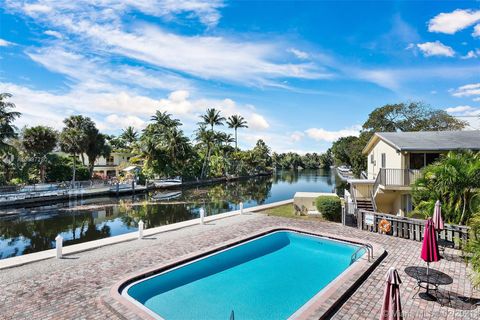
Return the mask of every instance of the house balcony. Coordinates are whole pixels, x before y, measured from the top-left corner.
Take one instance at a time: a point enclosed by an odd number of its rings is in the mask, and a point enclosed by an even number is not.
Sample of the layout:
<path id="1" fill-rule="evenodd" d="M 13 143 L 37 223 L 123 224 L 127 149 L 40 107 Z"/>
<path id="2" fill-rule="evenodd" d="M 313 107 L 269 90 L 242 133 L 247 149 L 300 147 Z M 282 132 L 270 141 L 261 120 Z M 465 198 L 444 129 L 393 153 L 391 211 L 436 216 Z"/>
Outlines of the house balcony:
<path id="1" fill-rule="evenodd" d="M 411 190 L 411 187 L 415 182 L 421 175 L 420 170 L 410 169 L 401 169 L 381 168 L 374 183 L 373 190 L 376 195 L 379 189 L 386 190 L 402 190 L 407 191 Z"/>

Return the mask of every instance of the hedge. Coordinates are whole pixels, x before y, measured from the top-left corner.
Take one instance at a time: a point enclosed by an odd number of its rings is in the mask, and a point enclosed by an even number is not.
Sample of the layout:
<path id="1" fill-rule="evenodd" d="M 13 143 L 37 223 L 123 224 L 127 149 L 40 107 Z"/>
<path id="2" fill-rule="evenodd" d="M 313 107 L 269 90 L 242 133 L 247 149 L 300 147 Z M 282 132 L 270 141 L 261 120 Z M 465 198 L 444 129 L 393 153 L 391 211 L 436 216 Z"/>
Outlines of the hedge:
<path id="1" fill-rule="evenodd" d="M 335 196 L 319 196 L 316 200 L 316 205 L 317 209 L 322 215 L 326 220 L 337 222 L 341 222 L 341 201 L 339 197 Z"/>

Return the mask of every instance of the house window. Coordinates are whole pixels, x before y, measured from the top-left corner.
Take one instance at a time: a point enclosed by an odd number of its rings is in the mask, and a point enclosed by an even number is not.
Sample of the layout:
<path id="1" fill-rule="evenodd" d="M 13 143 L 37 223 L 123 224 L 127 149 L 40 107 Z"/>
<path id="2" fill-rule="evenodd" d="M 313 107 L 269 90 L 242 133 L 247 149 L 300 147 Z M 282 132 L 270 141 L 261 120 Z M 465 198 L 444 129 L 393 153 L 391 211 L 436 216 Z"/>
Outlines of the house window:
<path id="1" fill-rule="evenodd" d="M 370 156 L 370 163 L 373 164 L 374 162 L 374 156 L 373 152 Z"/>
<path id="2" fill-rule="evenodd" d="M 425 160 L 425 165 L 429 165 L 436 161 L 440 156 L 440 154 L 438 153 L 426 153 Z"/>
<path id="3" fill-rule="evenodd" d="M 425 161 L 425 154 L 423 153 L 412 153 L 410 154 L 409 167 L 411 169 L 420 169 L 424 167 Z"/>
<path id="4" fill-rule="evenodd" d="M 113 156 L 109 156 L 106 160 L 106 164 L 110 166 L 113 165 L 114 165 L 114 158 Z"/>
<path id="5" fill-rule="evenodd" d="M 382 168 L 386 168 L 386 155 L 387 154 L 383 153 L 381 155 L 381 166 Z"/>

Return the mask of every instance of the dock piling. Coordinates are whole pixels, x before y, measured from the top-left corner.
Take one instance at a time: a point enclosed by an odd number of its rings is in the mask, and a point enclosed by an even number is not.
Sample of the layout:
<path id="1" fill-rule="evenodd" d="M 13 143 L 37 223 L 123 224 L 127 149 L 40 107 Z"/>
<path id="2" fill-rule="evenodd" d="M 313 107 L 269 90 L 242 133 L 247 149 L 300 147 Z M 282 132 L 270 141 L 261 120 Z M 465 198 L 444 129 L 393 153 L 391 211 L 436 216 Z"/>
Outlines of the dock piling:
<path id="1" fill-rule="evenodd" d="M 144 223 L 141 219 L 138 223 L 138 239 L 142 239 L 143 238 L 144 224 Z"/>
<path id="2" fill-rule="evenodd" d="M 57 259 L 61 259 L 62 257 L 63 238 L 61 235 L 57 235 L 56 239 L 55 237 L 56 243 L 56 257 Z"/>

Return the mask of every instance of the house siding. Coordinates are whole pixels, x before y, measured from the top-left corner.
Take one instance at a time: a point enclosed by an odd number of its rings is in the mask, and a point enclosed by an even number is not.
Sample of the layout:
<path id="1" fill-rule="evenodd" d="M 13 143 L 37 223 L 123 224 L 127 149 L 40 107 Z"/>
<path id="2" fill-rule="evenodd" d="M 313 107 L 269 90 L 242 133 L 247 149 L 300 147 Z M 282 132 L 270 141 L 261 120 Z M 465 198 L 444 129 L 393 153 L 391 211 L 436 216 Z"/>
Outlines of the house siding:
<path id="1" fill-rule="evenodd" d="M 404 168 L 404 156 L 393 147 L 382 140 L 379 140 L 373 147 L 368 155 L 368 160 L 367 169 L 368 179 L 375 179 L 381 167 L 382 161 L 382 155 L 384 152 L 386 163 L 386 168 L 400 169 Z M 373 163 L 371 162 L 373 158 Z"/>

